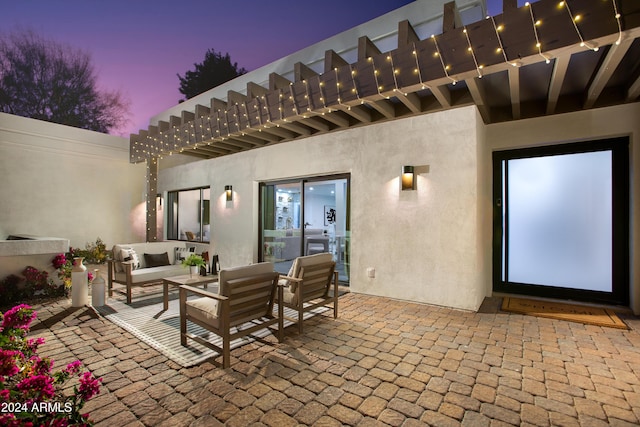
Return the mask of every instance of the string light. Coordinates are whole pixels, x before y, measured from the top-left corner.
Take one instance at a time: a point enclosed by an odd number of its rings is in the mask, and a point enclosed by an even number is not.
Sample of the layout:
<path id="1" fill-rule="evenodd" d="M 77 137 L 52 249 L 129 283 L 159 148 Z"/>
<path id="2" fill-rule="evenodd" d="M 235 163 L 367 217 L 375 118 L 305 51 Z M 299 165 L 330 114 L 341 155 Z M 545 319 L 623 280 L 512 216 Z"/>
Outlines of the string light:
<path id="1" fill-rule="evenodd" d="M 255 98 L 256 102 L 256 109 L 258 114 L 256 118 L 258 119 L 260 127 L 261 126 L 263 126 L 262 116 L 261 111 L 260 98 L 258 97 Z"/>
<path id="2" fill-rule="evenodd" d="M 599 50 L 599 47 L 595 45 L 591 45 L 585 42 L 577 25 L 577 23 L 581 18 L 580 14 L 575 16 L 572 13 L 568 3 L 568 0 L 560 1 L 560 6 L 564 6 L 568 13 L 572 21 L 574 27 L 581 41 L 580 46 L 587 47 L 587 48 L 596 52 Z"/>
<path id="3" fill-rule="evenodd" d="M 361 99 L 357 87 L 355 79 L 355 75 L 356 73 L 355 69 L 353 69 L 351 64 L 349 64 L 351 77 L 353 85 L 353 90 L 356 95 L 357 99 L 361 101 L 359 102 L 362 104 L 364 104 L 364 100 Z"/>
<path id="4" fill-rule="evenodd" d="M 616 19 L 618 27 L 618 34 L 619 32 L 618 38 L 615 43 L 616 45 L 620 45 L 622 37 L 622 33 L 621 16 L 619 12 L 617 7 L 616 0 L 612 0 L 615 15 L 614 15 Z"/>
<path id="5" fill-rule="evenodd" d="M 342 103 L 340 92 L 340 84 L 339 79 L 338 68 L 336 67 L 335 66 L 334 71 L 336 83 L 337 98 L 338 104 L 342 106 L 347 108 L 350 112 L 351 106 L 346 105 Z"/>
<path id="6" fill-rule="evenodd" d="M 294 107 L 293 111 L 294 111 L 296 115 L 300 115 L 299 110 L 296 102 L 294 93 L 293 88 L 293 84 L 292 82 L 289 86 L 291 95 L 291 99 Z"/>
<path id="7" fill-rule="evenodd" d="M 303 82 L 305 86 L 305 90 L 307 102 L 307 110 L 308 112 L 312 112 L 312 107 L 311 109 L 312 101 L 312 97 L 310 93 L 309 84 L 308 86 L 308 81 L 305 79 Z"/>
<path id="8" fill-rule="evenodd" d="M 234 115 L 236 118 L 236 127 L 238 132 L 241 132 L 240 123 L 240 112 L 238 103 L 237 102 L 234 106 L 234 108 L 236 112 Z"/>
<path id="9" fill-rule="evenodd" d="M 328 109 L 327 108 L 325 100 L 325 96 L 323 91 L 323 87 L 324 83 L 320 80 L 319 81 L 319 86 L 320 96 L 320 100 L 322 101 L 324 109 Z M 329 111 L 331 111 L 330 109 Z"/>
<path id="10" fill-rule="evenodd" d="M 391 54 L 390 53 L 387 57 L 391 64 L 392 71 L 394 82 L 395 87 L 394 92 L 400 92 L 396 76 L 399 71 L 395 67 L 393 62 L 393 58 Z M 406 96 L 407 96 L 407 93 L 402 93 Z"/>
<path id="11" fill-rule="evenodd" d="M 245 101 L 243 104 L 245 112 L 244 116 L 247 118 L 247 123 L 246 128 L 250 128 L 250 120 L 249 115 L 247 102 Z"/>
<path id="12" fill-rule="evenodd" d="M 413 44 L 413 50 L 412 52 L 415 58 L 416 64 L 416 71 L 418 75 L 421 86 L 423 90 L 427 88 L 428 86 L 424 83 L 422 79 L 421 70 L 418 57 L 418 54 L 415 42 Z"/>
<path id="13" fill-rule="evenodd" d="M 465 34 L 468 44 L 468 50 L 471 54 L 478 74 L 478 78 L 482 78 L 483 76 L 481 71 L 482 67 L 483 66 L 479 66 L 473 49 L 471 43 L 468 32 L 466 26 L 465 26 L 463 30 L 464 35 Z"/>
<path id="14" fill-rule="evenodd" d="M 431 37 L 434 42 L 434 44 L 436 48 L 436 56 L 438 56 L 440 60 L 442 67 L 447 78 L 451 80 L 453 85 L 455 85 L 458 81 L 451 77 L 450 78 L 447 67 L 444 63 L 435 35 L 431 35 Z"/>
<path id="15" fill-rule="evenodd" d="M 532 5 L 528 2 L 527 3 L 526 1 L 525 6 L 527 6 L 529 10 L 536 42 L 536 47 L 540 56 L 545 59 L 545 61 L 548 65 L 550 62 L 550 58 L 544 54 L 542 52 L 537 29 L 537 26 L 541 24 L 541 21 L 536 21 L 534 17 Z"/>
<path id="16" fill-rule="evenodd" d="M 379 83 L 378 76 L 379 72 L 375 65 L 375 61 L 374 61 L 373 57 L 369 57 L 370 63 L 371 61 L 373 66 L 374 72 L 374 77 L 376 85 L 377 90 L 379 95 L 384 97 L 389 100 L 389 97 L 387 96 L 382 95 L 381 91 L 383 88 Z"/>
<path id="17" fill-rule="evenodd" d="M 494 19 L 492 15 L 490 18 L 492 22 L 496 35 L 499 44 L 499 48 L 496 50 L 501 53 L 502 53 L 505 63 L 507 63 L 515 67 L 519 65 L 518 62 L 514 61 L 515 62 L 509 62 L 499 33 L 504 28 L 502 25 L 498 26 L 497 27 Z"/>

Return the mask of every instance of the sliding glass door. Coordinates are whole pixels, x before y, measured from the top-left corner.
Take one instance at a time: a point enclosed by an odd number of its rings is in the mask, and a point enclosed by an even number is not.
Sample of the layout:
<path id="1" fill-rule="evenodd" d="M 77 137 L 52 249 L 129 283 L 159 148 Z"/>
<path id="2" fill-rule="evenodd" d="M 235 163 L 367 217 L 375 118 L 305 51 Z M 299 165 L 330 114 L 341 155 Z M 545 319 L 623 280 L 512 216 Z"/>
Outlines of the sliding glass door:
<path id="1" fill-rule="evenodd" d="M 268 183 L 262 183 L 260 194 L 260 260 L 274 262 L 278 272 L 287 273 L 296 257 L 324 252 L 332 253 L 342 282 L 348 282 L 350 233 L 349 222 L 349 175 L 318 177 Z"/>
<path id="2" fill-rule="evenodd" d="M 628 179 L 628 141 L 625 137 L 603 141 L 498 152 L 494 154 L 494 291 L 623 304 L 628 304 Z"/>

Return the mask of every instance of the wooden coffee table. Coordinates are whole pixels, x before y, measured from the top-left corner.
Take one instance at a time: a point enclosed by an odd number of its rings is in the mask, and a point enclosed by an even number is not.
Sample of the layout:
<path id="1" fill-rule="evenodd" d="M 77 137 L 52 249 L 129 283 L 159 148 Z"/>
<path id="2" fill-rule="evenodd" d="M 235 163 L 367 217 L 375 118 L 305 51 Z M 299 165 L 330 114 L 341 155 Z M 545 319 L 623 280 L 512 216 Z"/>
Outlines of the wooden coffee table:
<path id="1" fill-rule="evenodd" d="M 176 276 L 165 278 L 163 280 L 163 304 L 164 311 L 168 310 L 168 295 L 169 285 L 177 286 L 184 285 L 196 286 L 200 285 L 204 285 L 205 289 L 211 283 L 218 283 L 218 275 L 209 275 L 205 276 L 195 275 L 182 275 L 180 276 Z"/>

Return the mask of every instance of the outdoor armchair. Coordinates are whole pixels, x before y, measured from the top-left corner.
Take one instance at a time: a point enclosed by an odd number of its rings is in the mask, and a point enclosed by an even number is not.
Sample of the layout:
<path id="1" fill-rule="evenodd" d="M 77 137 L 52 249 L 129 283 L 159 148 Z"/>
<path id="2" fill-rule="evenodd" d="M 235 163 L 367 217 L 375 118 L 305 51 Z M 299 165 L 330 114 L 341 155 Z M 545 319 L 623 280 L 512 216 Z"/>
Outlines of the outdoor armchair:
<path id="1" fill-rule="evenodd" d="M 282 299 L 279 297 L 277 301 L 297 312 L 297 318 L 286 318 L 298 324 L 299 333 L 303 333 L 303 319 L 304 313 L 324 306 L 333 306 L 333 314 L 334 320 L 338 315 L 338 273 L 335 269 L 336 264 L 331 253 L 322 253 L 296 258 L 288 275 L 280 277 L 280 284 L 284 287 Z"/>
<path id="2" fill-rule="evenodd" d="M 277 316 L 273 316 L 274 302 L 277 295 L 282 300 L 282 287 L 278 285 L 278 273 L 274 272 L 273 263 L 261 263 L 252 265 L 219 271 L 219 295 L 187 285 L 180 286 L 180 317 L 181 345 L 187 346 L 187 337 L 223 355 L 223 368 L 230 367 L 230 357 L 231 341 L 277 324 L 277 338 L 280 343 L 283 338 L 283 308 L 279 304 Z M 222 341 L 221 345 L 215 344 L 204 337 L 189 333 L 187 329 L 187 321 L 194 323 L 219 336 Z M 187 299 L 190 294 L 198 296 L 198 298 Z"/>

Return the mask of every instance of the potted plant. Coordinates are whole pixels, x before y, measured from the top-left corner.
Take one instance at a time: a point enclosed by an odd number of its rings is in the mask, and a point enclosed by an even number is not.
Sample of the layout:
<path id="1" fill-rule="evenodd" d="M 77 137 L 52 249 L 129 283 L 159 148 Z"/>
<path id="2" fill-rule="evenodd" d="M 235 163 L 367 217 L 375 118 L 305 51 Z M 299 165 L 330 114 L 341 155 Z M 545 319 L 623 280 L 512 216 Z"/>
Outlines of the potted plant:
<path id="1" fill-rule="evenodd" d="M 182 265 L 190 268 L 190 274 L 192 277 L 195 272 L 196 276 L 199 272 L 199 268 L 206 265 L 204 260 L 201 255 L 194 254 L 190 254 L 187 258 L 183 259 Z"/>

